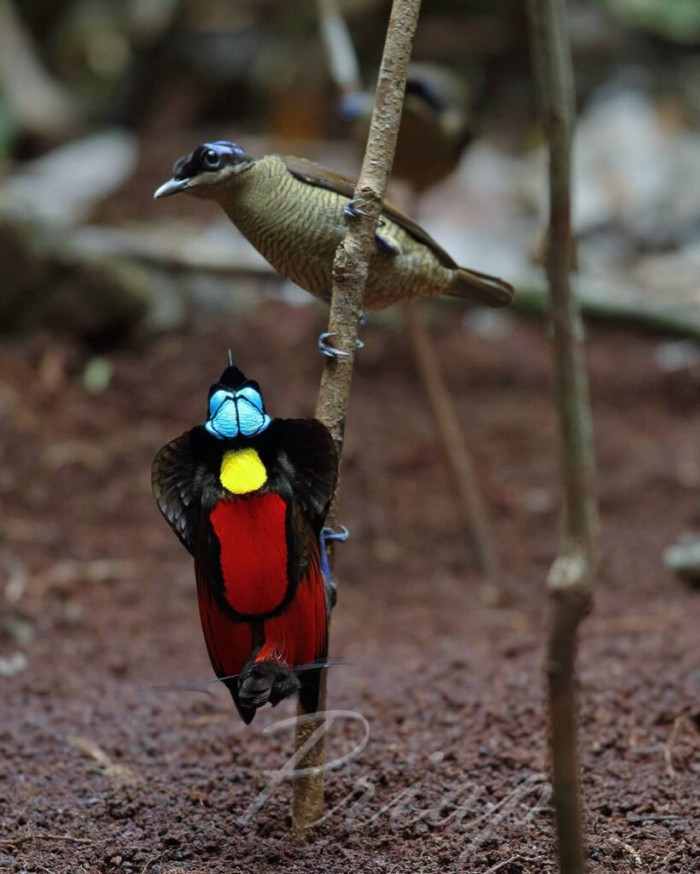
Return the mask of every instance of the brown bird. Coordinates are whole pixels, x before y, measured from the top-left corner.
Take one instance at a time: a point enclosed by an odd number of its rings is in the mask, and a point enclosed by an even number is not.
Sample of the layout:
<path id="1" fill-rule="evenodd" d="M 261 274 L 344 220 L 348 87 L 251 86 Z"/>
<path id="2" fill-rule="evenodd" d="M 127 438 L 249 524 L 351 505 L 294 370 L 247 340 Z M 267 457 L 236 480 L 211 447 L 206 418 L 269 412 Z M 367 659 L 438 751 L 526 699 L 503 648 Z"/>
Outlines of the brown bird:
<path id="1" fill-rule="evenodd" d="M 421 193 L 446 178 L 456 170 L 464 150 L 473 140 L 472 93 L 465 79 L 448 69 L 437 64 L 413 62 L 409 65 L 402 113 L 391 177 L 407 181 L 416 193 Z M 339 102 L 340 116 L 354 123 L 355 136 L 363 149 L 367 138 L 375 94 L 365 91 L 356 91 L 344 95 Z"/>
<path id="2" fill-rule="evenodd" d="M 269 155 L 257 160 L 231 141 L 206 142 L 175 163 L 172 178 L 155 190 L 154 199 L 182 192 L 218 203 L 241 232 L 281 275 L 323 300 L 330 301 L 334 254 L 344 235 L 348 219 L 358 214 L 353 204 L 355 181 L 309 161 L 294 157 Z M 384 202 L 363 305 L 368 309 L 381 309 L 401 300 L 448 295 L 501 308 L 511 303 L 513 287 L 499 278 L 461 267 L 421 227 L 388 201 Z"/>

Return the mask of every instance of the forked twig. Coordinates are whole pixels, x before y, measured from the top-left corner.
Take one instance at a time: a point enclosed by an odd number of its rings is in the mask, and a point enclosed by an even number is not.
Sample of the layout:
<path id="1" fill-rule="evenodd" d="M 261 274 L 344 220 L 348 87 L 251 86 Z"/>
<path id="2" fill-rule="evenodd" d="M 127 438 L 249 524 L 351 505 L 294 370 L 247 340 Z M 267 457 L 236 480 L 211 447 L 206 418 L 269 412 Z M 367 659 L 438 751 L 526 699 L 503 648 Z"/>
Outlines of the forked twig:
<path id="1" fill-rule="evenodd" d="M 420 0 L 393 0 L 377 87 L 375 103 L 366 150 L 354 197 L 360 212 L 357 220 L 350 223 L 347 233 L 337 250 L 333 270 L 333 286 L 328 330 L 333 338 L 333 345 L 344 355 L 325 359 L 316 412 L 316 417 L 330 429 L 340 455 L 342 451 L 356 344 L 370 257 L 396 144 L 403 102 L 407 69 L 420 8 Z M 321 815 L 323 810 L 323 771 L 319 771 L 294 781 L 292 807 L 293 833 L 298 840 Z M 299 769 L 323 766 L 326 745 L 321 741 L 313 746 L 299 764 Z M 301 722 L 296 731 L 295 750 L 299 749 L 308 737 L 310 722 Z M 336 488 L 327 524 L 335 527 L 337 520 L 338 492 Z M 317 711 L 325 711 L 325 681 L 321 687 Z"/>

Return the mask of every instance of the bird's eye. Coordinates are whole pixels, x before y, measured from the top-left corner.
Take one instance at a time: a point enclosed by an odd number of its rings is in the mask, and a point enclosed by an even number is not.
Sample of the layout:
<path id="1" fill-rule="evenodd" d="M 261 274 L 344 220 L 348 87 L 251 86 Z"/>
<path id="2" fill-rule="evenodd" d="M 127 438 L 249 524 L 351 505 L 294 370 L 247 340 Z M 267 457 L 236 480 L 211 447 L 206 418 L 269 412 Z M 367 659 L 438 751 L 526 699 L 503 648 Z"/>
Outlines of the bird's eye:
<path id="1" fill-rule="evenodd" d="M 203 154 L 203 162 L 208 169 L 217 169 L 220 164 L 220 157 L 218 153 L 212 149 L 207 149 Z"/>

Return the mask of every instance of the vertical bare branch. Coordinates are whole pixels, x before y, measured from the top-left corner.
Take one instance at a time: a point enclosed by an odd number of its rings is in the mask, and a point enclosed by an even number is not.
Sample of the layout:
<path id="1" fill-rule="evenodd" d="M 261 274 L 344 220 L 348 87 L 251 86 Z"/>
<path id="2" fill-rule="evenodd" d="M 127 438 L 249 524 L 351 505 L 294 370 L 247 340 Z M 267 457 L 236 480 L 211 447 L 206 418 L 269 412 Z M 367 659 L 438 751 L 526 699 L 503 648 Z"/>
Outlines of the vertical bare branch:
<path id="1" fill-rule="evenodd" d="M 352 222 L 336 253 L 333 270 L 333 286 L 328 330 L 333 334 L 333 345 L 346 355 L 325 359 L 316 415 L 331 431 L 340 455 L 342 451 L 356 344 L 369 265 L 384 194 L 393 161 L 403 102 L 407 68 L 420 8 L 420 0 L 393 0 L 366 151 L 355 193 L 355 202 L 360 211 L 358 219 Z M 319 770 L 294 782 L 292 806 L 293 832 L 298 839 L 323 811 L 323 772 Z M 324 743 L 316 743 L 298 765 L 300 769 L 318 767 L 324 763 Z M 308 723 L 298 727 L 295 744 L 297 751 L 309 735 Z M 337 521 L 337 490 L 328 519 L 329 526 Z M 325 681 L 317 708 L 320 713 L 325 709 Z"/>
<path id="2" fill-rule="evenodd" d="M 65 136 L 74 129 L 78 120 L 78 108 L 69 93 L 52 78 L 42 63 L 39 52 L 16 9 L 17 5 L 13 0 L 0 0 L 0 83 L 5 105 L 15 126 L 23 132 L 48 138 Z"/>
<path id="3" fill-rule="evenodd" d="M 573 72 L 565 21 L 565 0 L 529 0 L 533 58 L 539 85 L 542 116 L 549 145 L 550 210 L 546 264 L 551 300 L 550 310 L 555 391 L 561 430 L 562 479 L 564 498 L 564 537 L 561 551 L 548 576 L 548 632 L 546 661 L 550 722 L 550 746 L 560 868 L 566 874 L 583 874 L 585 853 L 582 820 L 575 671 L 578 626 L 591 608 L 598 553 L 598 525 L 594 483 L 594 462 L 590 408 L 582 345 L 580 311 L 571 290 L 569 273 L 572 249 L 571 218 L 571 172 L 574 105 Z"/>
<path id="4" fill-rule="evenodd" d="M 339 5 L 339 0 L 317 0 L 318 14 L 322 37 L 333 81 L 341 94 L 345 94 L 362 91 L 362 86 L 359 64 L 347 24 L 341 12 Z"/>
<path id="5" fill-rule="evenodd" d="M 460 426 L 454 402 L 450 396 L 435 350 L 434 342 L 430 335 L 418 303 L 409 301 L 403 304 L 406 325 L 413 349 L 417 370 L 423 385 L 447 462 L 452 472 L 455 488 L 474 547 L 478 569 L 496 591 L 500 578 L 500 562 L 493 534 L 493 527 L 489 510 L 481 492 L 471 452 L 465 434 Z M 340 93 L 345 94 L 361 91 L 359 65 L 347 24 L 340 10 L 339 0 L 317 0 L 319 20 L 331 75 Z M 418 192 L 414 189 L 408 203 L 403 205 L 409 214 L 415 215 L 419 204 Z"/>
<path id="6" fill-rule="evenodd" d="M 408 329 L 417 365 L 448 462 L 453 474 L 453 482 L 470 532 L 476 555 L 478 568 L 490 585 L 497 590 L 500 579 L 500 562 L 493 536 L 493 527 L 489 511 L 480 488 L 473 458 L 464 432 L 461 427 L 454 402 L 448 390 L 433 341 L 420 311 L 418 302 L 406 302 L 404 306 L 405 323 Z"/>

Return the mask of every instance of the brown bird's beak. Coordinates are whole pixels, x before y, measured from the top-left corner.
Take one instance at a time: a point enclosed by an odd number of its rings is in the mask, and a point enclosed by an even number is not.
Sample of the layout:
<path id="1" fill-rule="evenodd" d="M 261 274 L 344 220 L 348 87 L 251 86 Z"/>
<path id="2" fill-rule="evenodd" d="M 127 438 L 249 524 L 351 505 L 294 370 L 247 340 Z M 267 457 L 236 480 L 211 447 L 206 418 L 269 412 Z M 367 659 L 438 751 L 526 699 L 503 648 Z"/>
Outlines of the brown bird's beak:
<path id="1" fill-rule="evenodd" d="M 176 194 L 186 189 L 189 183 L 190 179 L 178 179 L 172 178 L 163 184 L 154 192 L 153 199 L 159 199 Z"/>

